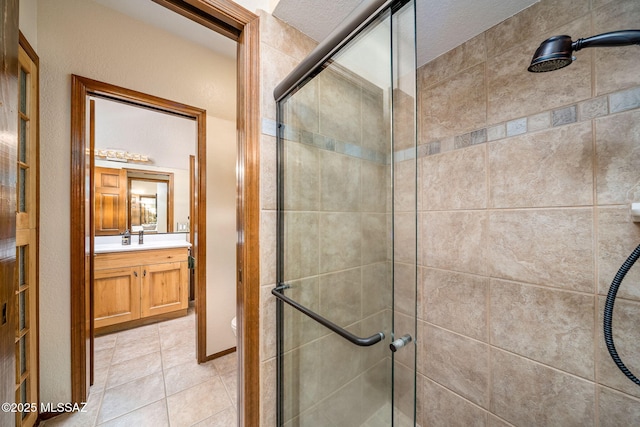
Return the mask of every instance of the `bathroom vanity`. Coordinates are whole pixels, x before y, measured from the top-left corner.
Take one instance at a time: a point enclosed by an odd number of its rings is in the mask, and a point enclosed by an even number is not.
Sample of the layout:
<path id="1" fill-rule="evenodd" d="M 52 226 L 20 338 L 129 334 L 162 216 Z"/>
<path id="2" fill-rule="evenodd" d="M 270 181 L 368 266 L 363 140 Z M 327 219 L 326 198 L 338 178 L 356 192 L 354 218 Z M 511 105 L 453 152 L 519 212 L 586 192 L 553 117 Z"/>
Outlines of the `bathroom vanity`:
<path id="1" fill-rule="evenodd" d="M 189 292 L 188 255 L 189 242 L 174 235 L 145 237 L 145 244 L 138 244 L 135 235 L 130 245 L 122 245 L 119 239 L 97 237 L 94 249 L 94 277 L 93 290 L 94 312 L 94 325 L 96 333 L 106 332 L 138 326 L 158 320 L 182 316 L 187 314 Z"/>

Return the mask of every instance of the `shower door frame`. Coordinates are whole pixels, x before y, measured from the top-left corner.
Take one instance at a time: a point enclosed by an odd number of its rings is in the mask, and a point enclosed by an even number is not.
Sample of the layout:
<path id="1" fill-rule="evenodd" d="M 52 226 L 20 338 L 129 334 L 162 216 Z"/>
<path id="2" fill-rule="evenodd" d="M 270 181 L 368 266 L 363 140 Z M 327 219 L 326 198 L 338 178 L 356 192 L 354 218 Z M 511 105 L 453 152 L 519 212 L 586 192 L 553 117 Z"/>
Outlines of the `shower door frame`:
<path id="1" fill-rule="evenodd" d="M 387 0 L 371 14 L 342 40 L 332 48 L 322 45 L 328 42 L 323 42 L 317 49 L 305 61 L 317 61 L 317 65 L 307 72 L 292 79 L 292 75 L 296 75 L 296 69 L 274 90 L 276 102 L 277 146 L 277 242 L 276 287 L 270 291 L 276 298 L 277 391 L 277 412 L 276 417 L 278 426 L 284 425 L 283 412 L 283 325 L 284 303 L 301 312 L 353 344 L 359 346 L 372 346 L 386 337 L 382 331 L 368 337 L 358 337 L 315 312 L 284 295 L 283 291 L 290 287 L 283 281 L 284 216 L 283 163 L 283 148 L 281 142 L 284 138 L 282 131 L 282 118 L 281 103 L 321 72 L 325 63 L 339 51 L 357 37 L 377 19 L 389 10 L 390 32 L 389 34 L 393 41 L 393 14 L 409 3 L 414 4 L 414 35 L 415 33 L 415 0 Z M 414 424 L 417 420 L 416 416 L 417 386 L 416 367 L 417 347 L 415 343 L 417 332 L 417 303 L 414 307 L 413 350 L 413 411 L 412 415 Z M 395 184 L 394 177 L 395 168 L 393 164 L 395 160 L 393 119 L 394 115 L 394 100 L 391 104 L 391 132 L 390 136 L 391 150 L 391 198 L 393 206 Z M 395 409 L 394 401 L 396 397 L 394 391 L 395 349 L 391 361 L 391 423 L 395 423 Z M 417 115 L 414 91 L 414 113 L 413 118 L 414 134 L 414 178 L 417 179 L 417 121 Z M 392 340 L 395 332 L 394 280 L 392 275 L 391 283 L 392 287 L 391 325 Z M 395 101 L 395 84 L 394 73 L 396 68 L 392 67 L 391 77 L 392 97 Z M 415 272 L 414 281 L 417 281 L 417 240 L 414 249 L 415 262 L 414 267 Z M 394 213 L 395 208 L 391 207 L 391 228 L 392 236 L 395 225 Z M 414 199 L 415 229 L 417 235 L 417 198 Z M 395 237 L 391 241 L 392 253 L 394 253 Z M 417 282 L 416 282 L 414 303 L 417 302 Z M 290 89 L 283 91 L 282 86 L 291 85 Z M 415 39 L 414 41 L 414 69 L 415 67 Z M 394 264 L 394 254 L 389 261 Z M 304 68 L 304 62 L 297 67 Z M 392 58 L 392 65 L 396 59 Z"/>

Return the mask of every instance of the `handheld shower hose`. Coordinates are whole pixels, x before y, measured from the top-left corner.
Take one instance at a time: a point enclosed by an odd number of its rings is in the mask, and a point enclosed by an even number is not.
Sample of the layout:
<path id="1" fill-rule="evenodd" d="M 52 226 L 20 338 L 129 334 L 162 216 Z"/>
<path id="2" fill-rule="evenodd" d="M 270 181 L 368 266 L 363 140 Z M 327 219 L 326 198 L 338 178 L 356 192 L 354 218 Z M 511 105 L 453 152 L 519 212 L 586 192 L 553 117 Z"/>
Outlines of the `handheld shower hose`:
<path id="1" fill-rule="evenodd" d="M 604 311 L 604 337 L 608 352 L 617 366 L 631 381 L 640 386 L 640 380 L 628 369 L 619 356 L 616 350 L 612 334 L 612 321 L 614 304 L 617 292 L 625 276 L 640 256 L 640 244 L 631 254 L 622 265 L 613 280 L 606 299 Z"/>

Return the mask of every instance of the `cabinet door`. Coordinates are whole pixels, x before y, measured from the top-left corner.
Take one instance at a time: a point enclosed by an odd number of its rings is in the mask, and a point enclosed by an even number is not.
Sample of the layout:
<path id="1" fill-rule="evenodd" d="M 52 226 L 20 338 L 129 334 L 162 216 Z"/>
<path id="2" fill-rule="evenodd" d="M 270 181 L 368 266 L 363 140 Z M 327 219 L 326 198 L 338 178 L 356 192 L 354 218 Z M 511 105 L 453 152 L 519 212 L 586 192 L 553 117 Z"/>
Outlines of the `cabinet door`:
<path id="1" fill-rule="evenodd" d="M 141 299 L 141 316 L 146 317 L 170 312 L 188 308 L 188 269 L 187 262 L 175 262 L 142 266 Z"/>
<path id="2" fill-rule="evenodd" d="M 119 234 L 125 231 L 126 225 L 126 206 L 127 184 L 126 170 L 97 167 L 95 169 L 95 235 L 108 235 Z"/>
<path id="3" fill-rule="evenodd" d="M 96 270 L 94 274 L 94 310 L 95 328 L 107 326 L 122 322 L 133 320 L 140 318 L 140 278 L 139 267 L 125 267 L 102 270 Z"/>

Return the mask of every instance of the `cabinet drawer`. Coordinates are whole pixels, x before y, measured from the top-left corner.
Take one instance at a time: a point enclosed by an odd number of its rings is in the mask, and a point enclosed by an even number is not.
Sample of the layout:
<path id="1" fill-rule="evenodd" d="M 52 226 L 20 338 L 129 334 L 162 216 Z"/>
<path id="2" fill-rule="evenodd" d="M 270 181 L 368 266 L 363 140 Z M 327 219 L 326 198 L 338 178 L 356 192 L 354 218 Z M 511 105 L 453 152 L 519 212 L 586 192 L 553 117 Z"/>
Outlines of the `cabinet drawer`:
<path id="1" fill-rule="evenodd" d="M 115 268 L 138 266 L 142 265 L 162 263 L 187 261 L 188 253 L 187 248 L 173 248 L 171 249 L 143 250 L 136 251 L 118 252 L 98 254 L 94 257 L 94 270 L 99 270 Z"/>

